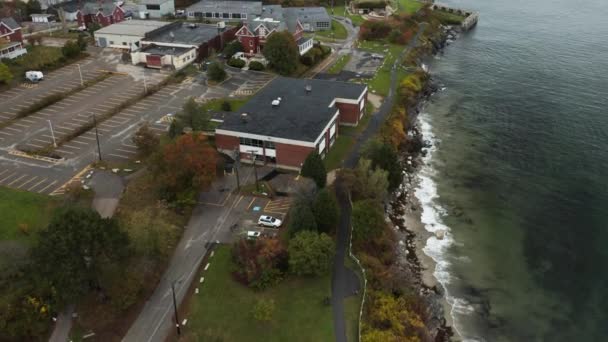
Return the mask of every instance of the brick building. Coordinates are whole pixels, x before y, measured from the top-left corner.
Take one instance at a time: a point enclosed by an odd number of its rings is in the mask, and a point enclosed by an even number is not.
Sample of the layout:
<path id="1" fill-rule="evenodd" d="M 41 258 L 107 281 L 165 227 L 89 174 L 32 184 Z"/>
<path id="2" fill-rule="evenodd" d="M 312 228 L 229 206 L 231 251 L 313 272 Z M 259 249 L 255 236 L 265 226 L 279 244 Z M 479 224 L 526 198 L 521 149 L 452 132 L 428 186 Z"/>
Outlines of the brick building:
<path id="1" fill-rule="evenodd" d="M 0 59 L 6 58 L 7 59 L 12 59 L 27 53 L 27 50 L 23 47 L 21 27 L 14 19 L 10 17 L 0 18 Z"/>
<path id="2" fill-rule="evenodd" d="M 121 7 L 111 2 L 106 4 L 105 2 L 100 5 L 95 3 L 86 3 L 77 13 L 77 20 L 80 28 L 88 28 L 90 24 L 94 23 L 99 24 L 102 28 L 112 24 L 120 22 L 125 20 L 125 12 Z"/>
<path id="3" fill-rule="evenodd" d="M 244 52 L 251 55 L 261 53 L 264 45 L 268 37 L 273 33 L 287 30 L 292 34 L 297 45 L 300 55 L 303 55 L 313 47 L 313 39 L 304 37 L 304 29 L 297 16 L 285 16 L 282 6 L 278 5 L 271 5 L 263 7 L 261 16 L 245 21 L 243 25 L 236 33 L 236 38 L 242 43 Z"/>
<path id="4" fill-rule="evenodd" d="M 240 159 L 245 162 L 252 162 L 252 153 L 258 162 L 272 164 L 284 169 L 299 170 L 306 157 L 315 150 L 324 158 L 337 139 L 340 125 L 357 125 L 365 112 L 367 96 L 367 86 L 359 84 L 312 79 L 298 79 L 278 77 L 263 88 L 236 113 L 226 114 L 215 132 L 216 145 L 219 151 Z"/>
<path id="5" fill-rule="evenodd" d="M 179 69 L 195 61 L 199 62 L 210 55 L 212 51 L 220 51 L 226 43 L 234 39 L 234 35 L 236 31 L 236 27 L 223 25 L 220 29 L 217 25 L 208 25 L 195 23 L 173 22 L 158 29 L 145 34 L 145 36 L 140 43 L 142 49 L 131 54 L 133 64 L 144 63 L 149 67 L 157 68 L 168 67 L 175 69 Z"/>

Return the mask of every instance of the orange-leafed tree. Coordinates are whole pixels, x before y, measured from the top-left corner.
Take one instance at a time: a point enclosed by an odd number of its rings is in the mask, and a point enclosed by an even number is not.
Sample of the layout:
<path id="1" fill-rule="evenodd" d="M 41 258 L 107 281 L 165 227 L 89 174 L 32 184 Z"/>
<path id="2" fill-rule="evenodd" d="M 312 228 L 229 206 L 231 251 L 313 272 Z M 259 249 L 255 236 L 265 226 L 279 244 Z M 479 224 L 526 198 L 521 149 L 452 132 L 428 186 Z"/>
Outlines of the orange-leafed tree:
<path id="1" fill-rule="evenodd" d="M 165 146 L 163 150 L 162 159 L 162 164 L 160 168 L 160 181 L 162 185 L 164 197 L 169 200 L 179 200 L 184 197 L 193 198 L 201 190 L 209 186 L 215 178 L 218 155 L 214 148 L 210 146 L 205 136 L 201 134 L 186 134 L 181 136 L 172 143 Z"/>

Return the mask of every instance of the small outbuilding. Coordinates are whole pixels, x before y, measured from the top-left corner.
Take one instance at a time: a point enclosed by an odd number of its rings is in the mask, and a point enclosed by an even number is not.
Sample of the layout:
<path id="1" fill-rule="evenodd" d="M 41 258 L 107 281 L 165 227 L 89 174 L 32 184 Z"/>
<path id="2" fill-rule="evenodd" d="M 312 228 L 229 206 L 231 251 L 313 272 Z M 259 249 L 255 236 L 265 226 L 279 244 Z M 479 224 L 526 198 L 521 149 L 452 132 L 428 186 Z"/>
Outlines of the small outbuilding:
<path id="1" fill-rule="evenodd" d="M 141 19 L 149 19 L 151 18 L 156 19 L 164 17 L 162 16 L 173 15 L 175 12 L 175 7 L 174 0 L 144 0 L 140 2 L 138 7 Z"/>
<path id="2" fill-rule="evenodd" d="M 32 20 L 32 22 L 37 23 L 46 23 L 53 22 L 56 20 L 55 19 L 54 15 L 50 14 L 31 14 L 30 16 Z"/>
<path id="3" fill-rule="evenodd" d="M 170 24 L 169 22 L 149 20 L 126 20 L 100 29 L 94 32 L 95 42 L 96 46 L 103 47 L 119 48 L 124 50 L 133 51 L 137 50 L 141 47 L 140 42 L 147 34 Z"/>

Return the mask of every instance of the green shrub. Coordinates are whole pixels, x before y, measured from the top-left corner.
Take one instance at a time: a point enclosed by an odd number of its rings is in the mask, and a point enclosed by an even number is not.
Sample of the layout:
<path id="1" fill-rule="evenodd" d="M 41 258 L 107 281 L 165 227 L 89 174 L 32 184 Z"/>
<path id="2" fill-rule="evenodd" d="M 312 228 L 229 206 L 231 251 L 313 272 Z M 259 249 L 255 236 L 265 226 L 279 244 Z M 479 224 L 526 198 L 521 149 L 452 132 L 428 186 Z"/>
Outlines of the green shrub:
<path id="1" fill-rule="evenodd" d="M 78 43 L 71 40 L 68 40 L 64 45 L 62 49 L 62 53 L 64 57 L 68 58 L 72 58 L 76 57 L 80 54 L 81 50 L 81 48 L 78 44 Z"/>
<path id="2" fill-rule="evenodd" d="M 0 83 L 9 83 L 13 78 L 13 76 L 9 68 L 6 64 L 0 63 Z"/>
<path id="3" fill-rule="evenodd" d="M 250 70 L 259 71 L 263 71 L 265 68 L 264 64 L 260 62 L 256 61 L 251 61 L 249 64 L 249 68 Z"/>
<path id="4" fill-rule="evenodd" d="M 216 82 L 220 82 L 224 80 L 227 76 L 226 72 L 220 64 L 216 62 L 213 62 L 208 68 L 207 74 L 208 74 L 209 79 Z"/>
<path id="5" fill-rule="evenodd" d="M 246 64 L 246 62 L 241 59 L 236 58 L 232 58 L 228 61 L 228 65 L 238 68 L 243 68 Z"/>
<path id="6" fill-rule="evenodd" d="M 226 45 L 224 48 L 223 53 L 224 54 L 226 58 L 231 58 L 235 54 L 243 51 L 243 49 L 242 45 L 238 40 L 234 40 Z"/>

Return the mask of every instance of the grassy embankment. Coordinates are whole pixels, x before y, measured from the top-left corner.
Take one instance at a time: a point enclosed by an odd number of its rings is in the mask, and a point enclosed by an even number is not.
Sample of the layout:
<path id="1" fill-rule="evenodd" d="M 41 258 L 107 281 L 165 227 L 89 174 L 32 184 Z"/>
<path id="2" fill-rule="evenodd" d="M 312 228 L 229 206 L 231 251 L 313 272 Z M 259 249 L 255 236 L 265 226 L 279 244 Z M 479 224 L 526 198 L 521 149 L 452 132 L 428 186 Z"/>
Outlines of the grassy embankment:
<path id="1" fill-rule="evenodd" d="M 206 280 L 199 286 L 200 294 L 192 294 L 186 316 L 188 322 L 180 340 L 191 341 L 279 341 L 334 341 L 333 323 L 331 306 L 323 303 L 330 294 L 330 276 L 315 278 L 290 278 L 264 291 L 255 291 L 235 281 L 230 272 L 236 267 L 232 262 L 230 246 L 219 246 L 216 250 L 209 269 L 201 274 Z M 261 322 L 254 319 L 251 310 L 260 299 L 274 300 L 275 308 L 271 322 Z"/>
<path id="2" fill-rule="evenodd" d="M 349 62 L 352 56 L 349 53 L 348 55 L 344 55 L 339 58 L 327 71 L 327 73 L 332 74 L 339 74 Z"/>
<path id="3" fill-rule="evenodd" d="M 57 200 L 48 196 L 0 187 L 0 224 L 0 241 L 16 241 L 28 244 L 30 243 L 35 232 L 45 227 L 49 221 L 53 211 L 59 204 Z"/>
<path id="4" fill-rule="evenodd" d="M 345 12 L 345 8 L 344 4 L 339 6 L 334 6 L 333 9 L 333 15 L 341 16 L 345 16 L 350 19 L 353 25 L 355 26 L 359 26 L 365 21 L 361 15 L 355 14 L 351 14 L 347 12 Z M 326 8 L 328 12 L 328 14 L 332 15 L 332 7 L 328 6 L 326 6 Z"/>
<path id="5" fill-rule="evenodd" d="M 405 47 L 402 45 L 389 43 L 385 40 L 379 41 L 368 41 L 364 40 L 358 42 L 358 48 L 361 50 L 384 55 L 384 59 L 383 63 L 372 79 L 363 80 L 368 84 L 370 92 L 383 96 L 387 96 L 390 88 L 390 80 L 393 72 L 392 68 L 396 59 L 400 56 Z M 398 74 L 396 79 L 401 79 L 406 75 L 406 71 L 401 66 L 397 70 Z"/>

